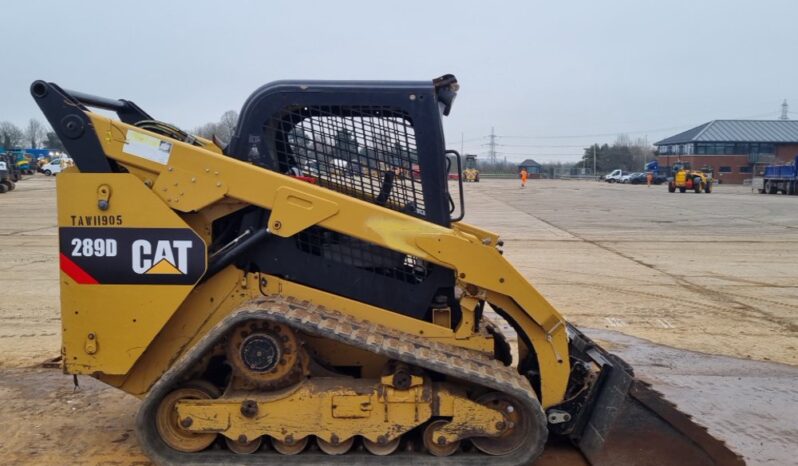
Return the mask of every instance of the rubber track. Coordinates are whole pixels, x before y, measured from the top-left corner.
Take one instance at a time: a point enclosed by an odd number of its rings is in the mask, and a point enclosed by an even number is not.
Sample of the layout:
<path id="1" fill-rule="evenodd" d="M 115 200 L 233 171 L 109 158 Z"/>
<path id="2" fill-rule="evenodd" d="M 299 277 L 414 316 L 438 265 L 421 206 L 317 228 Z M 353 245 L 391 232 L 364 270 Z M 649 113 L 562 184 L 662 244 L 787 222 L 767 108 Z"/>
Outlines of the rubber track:
<path id="1" fill-rule="evenodd" d="M 276 464 L 303 465 L 364 465 L 378 463 L 386 465 L 481 465 L 504 466 L 529 464 L 542 453 L 548 435 L 545 415 L 533 393 L 529 382 L 514 369 L 475 351 L 440 343 L 418 336 L 357 319 L 337 311 L 290 298 L 271 296 L 250 301 L 221 321 L 184 355 L 156 382 L 143 402 L 137 415 L 136 428 L 140 443 L 145 452 L 156 464 L 166 466 L 186 466 Z M 296 456 L 285 456 L 272 452 L 259 452 L 249 455 L 239 455 L 215 447 L 199 453 L 183 453 L 173 450 L 161 441 L 154 423 L 158 403 L 166 394 L 177 386 L 180 376 L 190 370 L 193 364 L 236 324 L 253 319 L 266 319 L 284 324 L 306 333 L 330 339 L 355 347 L 507 394 L 521 406 L 533 432 L 535 426 L 542 426 L 537 435 L 531 434 L 523 446 L 510 455 L 495 457 L 476 452 L 470 453 L 459 452 L 450 457 L 440 458 L 424 452 L 396 452 L 390 456 L 379 457 L 355 450 L 341 456 L 330 456 L 318 451 L 306 451 Z"/>

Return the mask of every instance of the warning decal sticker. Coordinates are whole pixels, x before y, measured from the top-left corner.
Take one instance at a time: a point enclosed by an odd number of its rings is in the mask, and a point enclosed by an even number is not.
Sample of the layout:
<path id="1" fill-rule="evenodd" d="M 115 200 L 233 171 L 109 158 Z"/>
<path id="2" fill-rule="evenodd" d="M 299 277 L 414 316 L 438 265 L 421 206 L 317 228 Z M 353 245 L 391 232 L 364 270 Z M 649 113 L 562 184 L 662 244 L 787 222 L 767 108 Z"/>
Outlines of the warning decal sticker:
<path id="1" fill-rule="evenodd" d="M 171 143 L 149 135 L 128 129 L 126 136 L 126 142 L 123 147 L 123 152 L 132 155 L 147 159 L 157 163 L 165 165 L 168 164 L 169 159 L 172 149 Z"/>

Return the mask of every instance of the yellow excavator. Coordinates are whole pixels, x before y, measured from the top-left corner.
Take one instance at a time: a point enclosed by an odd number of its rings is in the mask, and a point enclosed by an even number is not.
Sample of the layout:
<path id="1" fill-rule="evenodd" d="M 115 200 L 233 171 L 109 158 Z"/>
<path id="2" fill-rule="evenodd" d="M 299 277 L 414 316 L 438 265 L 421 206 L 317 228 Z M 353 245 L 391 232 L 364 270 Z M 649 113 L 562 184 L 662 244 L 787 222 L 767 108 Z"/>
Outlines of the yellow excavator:
<path id="1" fill-rule="evenodd" d="M 57 177 L 63 365 L 66 373 L 90 376 L 142 399 L 135 426 L 141 447 L 157 465 L 252 464 L 373 464 L 380 455 L 387 464 L 442 465 L 525 465 L 547 456 L 547 445 L 571 445 L 579 459 L 566 464 L 742 464 L 742 459 L 635 377 L 630 367 L 573 327 L 503 255 L 500 236 L 463 222 L 463 192 L 447 186 L 447 156 L 460 157 L 445 147 L 441 118 L 449 114 L 460 85 L 450 74 L 430 81 L 385 82 L 277 81 L 257 89 L 244 104 L 231 142 L 203 139 L 154 118 L 132 102 L 66 90 L 51 82 L 37 81 L 30 86 L 32 95 L 76 163 Z M 345 129 L 353 138 L 348 147 L 335 146 L 336 135 Z M 341 171 L 333 168 L 356 163 L 369 170 Z M 417 163 L 419 177 L 399 177 L 397 171 L 410 172 Z M 116 119 L 91 109 L 116 112 Z M 501 330 L 514 328 L 515 339 Z"/>

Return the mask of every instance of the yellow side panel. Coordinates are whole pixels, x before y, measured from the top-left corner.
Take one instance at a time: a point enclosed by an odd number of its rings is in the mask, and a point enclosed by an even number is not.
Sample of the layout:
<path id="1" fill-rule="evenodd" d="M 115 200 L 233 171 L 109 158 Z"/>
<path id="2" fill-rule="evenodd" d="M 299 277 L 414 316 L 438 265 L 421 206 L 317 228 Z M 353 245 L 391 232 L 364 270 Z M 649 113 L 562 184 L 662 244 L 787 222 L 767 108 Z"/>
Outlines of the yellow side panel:
<path id="1" fill-rule="evenodd" d="M 59 236 L 61 272 L 60 276 L 63 349 L 66 372 L 78 374 L 126 374 L 135 362 L 190 292 L 207 267 L 205 243 L 136 176 L 129 174 L 86 174 L 74 172 L 60 174 L 57 179 Z"/>

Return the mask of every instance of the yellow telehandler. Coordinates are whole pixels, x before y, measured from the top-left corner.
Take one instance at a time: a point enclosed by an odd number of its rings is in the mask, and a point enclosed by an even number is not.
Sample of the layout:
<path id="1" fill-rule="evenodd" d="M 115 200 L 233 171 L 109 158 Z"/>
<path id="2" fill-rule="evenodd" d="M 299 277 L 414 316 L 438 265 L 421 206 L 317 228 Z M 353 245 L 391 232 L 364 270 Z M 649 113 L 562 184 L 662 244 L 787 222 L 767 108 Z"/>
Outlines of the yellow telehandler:
<path id="1" fill-rule="evenodd" d="M 692 190 L 696 193 L 711 193 L 713 181 L 711 169 L 692 170 L 689 162 L 676 162 L 673 167 L 673 177 L 669 181 L 668 186 L 668 190 L 671 194 L 678 189 L 681 193 Z"/>
<path id="2" fill-rule="evenodd" d="M 477 156 L 472 154 L 465 154 L 465 167 L 462 174 L 464 182 L 480 182 L 480 172 L 478 168 L 476 160 Z"/>

